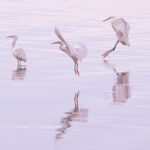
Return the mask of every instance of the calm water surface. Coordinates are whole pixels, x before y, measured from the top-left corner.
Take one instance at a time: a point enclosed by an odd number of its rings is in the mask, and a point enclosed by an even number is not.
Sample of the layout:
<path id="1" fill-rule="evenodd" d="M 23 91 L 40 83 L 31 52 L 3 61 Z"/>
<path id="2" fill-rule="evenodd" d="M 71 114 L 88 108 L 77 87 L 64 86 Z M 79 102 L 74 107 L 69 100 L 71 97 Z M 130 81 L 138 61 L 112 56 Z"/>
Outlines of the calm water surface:
<path id="1" fill-rule="evenodd" d="M 150 17 L 149 0 L 128 0 L 124 1 L 114 0 L 98 0 L 56 0 L 51 2 L 48 0 L 26 0 L 22 1 L 18 0 L 1 0 L 0 5 L 0 98 L 0 147 L 4 150 L 88 150 L 150 150 L 150 145 L 149 141 L 150 137 L 150 90 L 150 47 Z M 75 76 L 73 70 L 73 62 L 68 56 L 59 51 L 58 47 L 50 44 L 58 39 L 53 31 L 55 25 L 58 27 L 67 40 L 74 44 L 81 41 L 87 45 L 88 49 L 88 56 L 83 62 L 79 64 L 80 77 Z M 104 23 L 100 21 L 111 15 L 124 17 L 131 25 L 130 36 L 131 47 L 125 47 L 120 44 L 115 52 L 105 61 L 101 58 L 101 54 L 113 47 L 116 40 L 115 35 L 109 23 Z M 23 47 L 27 55 L 28 60 L 26 69 L 21 69 L 17 68 L 17 63 L 11 54 L 11 40 L 5 37 L 12 34 L 20 36 L 17 45 Z"/>

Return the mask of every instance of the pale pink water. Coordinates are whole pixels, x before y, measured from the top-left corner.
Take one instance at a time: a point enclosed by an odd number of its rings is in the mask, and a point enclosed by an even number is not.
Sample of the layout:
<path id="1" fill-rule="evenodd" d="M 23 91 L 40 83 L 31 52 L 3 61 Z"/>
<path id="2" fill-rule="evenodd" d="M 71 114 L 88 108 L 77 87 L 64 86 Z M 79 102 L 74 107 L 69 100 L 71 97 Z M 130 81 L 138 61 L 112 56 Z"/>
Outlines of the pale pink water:
<path id="1" fill-rule="evenodd" d="M 0 147 L 4 150 L 27 150 L 85 150 L 96 150 L 100 149 L 105 150 L 149 150 L 150 146 L 149 142 L 150 136 L 150 103 L 149 99 L 150 95 L 150 53 L 149 49 L 150 29 L 150 17 L 149 0 L 144 0 L 140 1 L 132 0 L 121 1 L 117 0 L 107 0 L 103 1 L 89 0 L 58 0 L 54 1 L 28 0 L 24 1 L 14 0 L 4 0 L 0 2 L 0 92 Z M 89 52 L 87 57 L 83 62 L 79 64 L 80 77 L 75 76 L 73 70 L 73 62 L 68 56 L 59 51 L 57 47 L 49 44 L 57 39 L 53 31 L 54 26 L 58 26 L 65 38 L 75 44 L 79 41 L 83 42 L 87 45 Z M 131 47 L 125 47 L 120 44 L 117 49 L 108 59 L 109 61 L 104 62 L 100 55 L 114 45 L 116 38 L 110 24 L 100 21 L 111 15 L 124 17 L 129 23 L 131 27 L 130 34 Z M 16 70 L 16 61 L 11 54 L 11 41 L 5 37 L 12 34 L 20 36 L 17 45 L 23 47 L 27 55 L 28 61 L 26 70 Z M 79 90 L 78 105 L 77 104 L 77 94 Z"/>

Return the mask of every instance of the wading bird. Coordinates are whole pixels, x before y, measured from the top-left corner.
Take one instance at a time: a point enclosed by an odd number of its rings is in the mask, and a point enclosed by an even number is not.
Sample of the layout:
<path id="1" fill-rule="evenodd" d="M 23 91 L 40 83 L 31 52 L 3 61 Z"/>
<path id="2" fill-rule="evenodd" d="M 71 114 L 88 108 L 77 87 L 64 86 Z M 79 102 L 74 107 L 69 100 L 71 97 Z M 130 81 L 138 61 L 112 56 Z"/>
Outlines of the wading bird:
<path id="1" fill-rule="evenodd" d="M 27 62 L 25 61 L 27 60 L 26 57 L 24 50 L 21 48 L 17 48 L 16 46 L 16 42 L 18 39 L 19 38 L 15 35 L 11 35 L 11 36 L 6 37 L 9 38 L 13 38 L 14 40 L 12 44 L 12 52 L 13 56 L 17 59 L 18 65 L 19 66 L 21 66 L 21 61 Z"/>
<path id="2" fill-rule="evenodd" d="M 110 20 L 113 28 L 116 34 L 117 38 L 118 38 L 116 43 L 114 47 L 111 49 L 105 52 L 102 56 L 105 57 L 113 51 L 115 50 L 119 42 L 120 43 L 124 45 L 130 46 L 129 42 L 129 38 L 128 37 L 130 27 L 129 24 L 122 18 L 110 17 L 104 20 L 103 21 L 103 22 L 109 20 Z"/>
<path id="3" fill-rule="evenodd" d="M 64 38 L 60 32 L 59 31 L 57 27 L 55 27 L 55 33 L 60 40 L 61 41 L 54 42 L 51 44 L 57 44 L 61 45 L 59 47 L 60 50 L 64 52 L 69 56 L 71 57 L 74 62 L 75 63 L 74 68 L 75 75 L 78 75 L 79 77 L 78 62 L 78 61 L 82 61 L 87 55 L 87 51 L 88 53 L 86 46 L 84 44 L 80 43 L 79 42 L 79 47 L 77 48 L 72 47 Z"/>

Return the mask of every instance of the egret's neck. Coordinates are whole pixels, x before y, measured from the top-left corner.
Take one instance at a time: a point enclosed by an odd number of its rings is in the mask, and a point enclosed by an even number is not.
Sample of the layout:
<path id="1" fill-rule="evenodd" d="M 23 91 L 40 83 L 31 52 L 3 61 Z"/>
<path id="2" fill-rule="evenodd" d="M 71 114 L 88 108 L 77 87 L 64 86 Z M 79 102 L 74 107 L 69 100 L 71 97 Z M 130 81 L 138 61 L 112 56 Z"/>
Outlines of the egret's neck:
<path id="1" fill-rule="evenodd" d="M 12 44 L 12 50 L 14 48 L 16 44 L 17 38 L 14 38 L 14 40 Z"/>
<path id="2" fill-rule="evenodd" d="M 63 50 L 61 51 L 65 51 L 64 48 L 64 44 L 60 42 L 59 45 L 60 43 L 59 49 Z"/>

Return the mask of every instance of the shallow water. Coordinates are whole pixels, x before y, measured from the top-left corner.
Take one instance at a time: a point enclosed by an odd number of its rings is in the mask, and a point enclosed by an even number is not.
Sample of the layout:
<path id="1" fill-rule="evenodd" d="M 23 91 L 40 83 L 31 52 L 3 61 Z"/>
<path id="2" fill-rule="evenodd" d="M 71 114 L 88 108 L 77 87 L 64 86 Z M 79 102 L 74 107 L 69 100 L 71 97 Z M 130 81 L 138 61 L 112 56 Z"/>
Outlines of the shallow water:
<path id="1" fill-rule="evenodd" d="M 150 103 L 149 99 L 150 95 L 150 58 L 149 46 L 150 32 L 150 17 L 149 0 L 144 0 L 140 1 L 134 0 L 130 1 L 108 0 L 103 1 L 89 0 L 55 0 L 55 2 L 49 2 L 49 0 L 26 0 L 22 1 L 16 0 L 2 0 L 0 3 L 0 70 L 0 133 L 0 147 L 4 150 L 16 149 L 25 150 L 25 149 L 32 150 L 95 150 L 99 149 L 106 150 L 149 150 L 150 146 L 149 142 L 150 136 Z M 50 44 L 58 39 L 54 33 L 54 26 L 58 27 L 67 40 L 74 44 L 81 41 L 87 45 L 88 49 L 88 56 L 83 62 L 79 64 L 80 77 L 75 76 L 73 70 L 73 63 L 70 58 L 59 50 L 56 46 Z M 101 54 L 112 47 L 116 40 L 115 35 L 109 23 L 104 23 L 100 21 L 112 15 L 124 17 L 129 23 L 131 27 L 130 34 L 130 40 L 131 46 L 127 47 L 122 45 L 118 45 L 117 50 L 111 54 L 109 58 L 105 61 L 101 58 Z M 5 37 L 12 34 L 20 36 L 17 45 L 23 47 L 27 55 L 27 69 L 17 69 L 17 63 L 11 54 L 11 40 Z"/>

